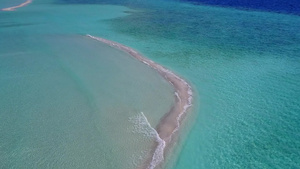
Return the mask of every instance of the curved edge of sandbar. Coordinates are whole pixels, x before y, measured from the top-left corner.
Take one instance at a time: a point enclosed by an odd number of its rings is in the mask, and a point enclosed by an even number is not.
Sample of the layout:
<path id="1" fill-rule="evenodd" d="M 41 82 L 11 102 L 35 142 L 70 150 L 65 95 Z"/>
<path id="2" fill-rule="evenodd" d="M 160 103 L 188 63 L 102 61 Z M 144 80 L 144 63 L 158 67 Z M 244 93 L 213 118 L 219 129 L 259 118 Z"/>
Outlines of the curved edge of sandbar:
<path id="1" fill-rule="evenodd" d="M 25 2 L 20 4 L 16 6 L 6 8 L 0 9 L 3 11 L 13 11 L 18 8 L 23 7 L 31 3 L 32 1 L 33 0 L 29 0 L 25 1 Z"/>
<path id="2" fill-rule="evenodd" d="M 179 129 L 182 118 L 183 115 L 187 112 L 188 108 L 192 106 L 192 95 L 193 95 L 191 86 L 183 79 L 169 70 L 160 65 L 145 57 L 141 54 L 131 48 L 116 42 L 108 40 L 103 38 L 97 37 L 87 34 L 86 36 L 109 45 L 113 47 L 121 50 L 129 54 L 138 60 L 154 69 L 165 79 L 173 86 L 175 91 L 174 95 L 175 99 L 175 103 L 171 109 L 161 120 L 156 128 L 157 134 L 158 135 L 156 141 L 157 143 L 154 150 L 153 149 L 153 154 L 150 160 L 148 160 L 146 165 L 141 168 L 153 169 L 157 167 L 164 159 L 164 151 L 172 139 L 173 134 Z"/>

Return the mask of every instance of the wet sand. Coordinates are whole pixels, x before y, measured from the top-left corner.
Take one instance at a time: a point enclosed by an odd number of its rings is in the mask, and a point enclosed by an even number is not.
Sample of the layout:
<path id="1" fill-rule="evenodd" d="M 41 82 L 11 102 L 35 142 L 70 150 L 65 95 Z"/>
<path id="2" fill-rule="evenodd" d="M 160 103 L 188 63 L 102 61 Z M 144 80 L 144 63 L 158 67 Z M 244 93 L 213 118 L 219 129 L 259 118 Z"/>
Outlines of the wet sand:
<path id="1" fill-rule="evenodd" d="M 155 147 L 152 152 L 153 156 L 148 160 L 146 165 L 141 168 L 147 168 L 152 169 L 156 167 L 163 161 L 164 151 L 168 146 L 171 142 L 173 134 L 179 129 L 182 115 L 186 113 L 188 108 L 192 105 L 192 93 L 191 86 L 184 80 L 172 72 L 160 65 L 147 58 L 144 57 L 132 48 L 126 46 L 119 43 L 108 40 L 102 38 L 89 35 L 86 36 L 99 41 L 126 52 L 138 60 L 149 66 L 154 69 L 165 79 L 174 87 L 175 93 L 174 92 L 175 99 L 175 103 L 171 109 L 161 120 L 156 128 L 157 134 L 158 134 L 157 143 Z"/>
<path id="2" fill-rule="evenodd" d="M 3 11 L 13 11 L 17 8 L 23 7 L 27 5 L 33 1 L 31 0 L 27 0 L 27 1 L 19 5 L 11 7 L 0 9 Z"/>

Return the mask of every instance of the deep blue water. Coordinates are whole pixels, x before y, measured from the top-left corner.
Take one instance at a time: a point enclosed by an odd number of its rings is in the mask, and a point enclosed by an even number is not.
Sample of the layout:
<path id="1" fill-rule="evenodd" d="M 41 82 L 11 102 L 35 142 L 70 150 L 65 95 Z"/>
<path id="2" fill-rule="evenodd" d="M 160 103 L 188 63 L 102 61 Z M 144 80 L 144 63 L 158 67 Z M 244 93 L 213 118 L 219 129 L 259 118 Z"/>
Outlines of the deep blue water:
<path id="1" fill-rule="evenodd" d="M 158 0 L 151 1 L 141 0 L 138 1 L 134 0 L 125 0 L 121 1 L 117 0 L 113 0 L 109 1 L 104 0 L 56 0 L 56 2 L 61 3 L 66 3 L 71 4 L 69 3 L 82 4 L 116 4 L 120 5 L 121 4 L 126 6 L 135 7 L 145 7 L 149 8 L 150 7 L 157 6 L 157 2 L 162 3 L 166 2 L 167 1 L 179 1 L 186 2 L 198 5 L 209 5 L 214 6 L 229 7 L 236 8 L 244 10 L 253 10 L 273 12 L 282 13 L 292 14 L 296 15 L 300 15 L 300 1 L 298 0 L 166 0 L 162 1 Z"/>
<path id="2" fill-rule="evenodd" d="M 295 14 L 300 15 L 300 1 L 298 0 L 183 0 L 181 1 L 191 2 L 197 4 L 203 4 L 214 5 L 231 7 L 247 9 L 252 9 L 277 12 L 287 13 L 291 13 Z"/>

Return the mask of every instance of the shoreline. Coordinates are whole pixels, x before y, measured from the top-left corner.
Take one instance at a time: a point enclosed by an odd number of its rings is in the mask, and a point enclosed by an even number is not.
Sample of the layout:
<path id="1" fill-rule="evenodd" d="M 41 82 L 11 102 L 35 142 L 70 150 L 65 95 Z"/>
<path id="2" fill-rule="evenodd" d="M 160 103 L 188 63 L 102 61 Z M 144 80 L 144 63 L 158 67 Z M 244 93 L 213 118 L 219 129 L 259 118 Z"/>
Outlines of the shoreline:
<path id="1" fill-rule="evenodd" d="M 32 1 L 33 0 L 29 0 L 25 1 L 25 2 L 20 4 L 16 6 L 6 8 L 0 9 L 3 11 L 13 11 L 18 8 L 23 7 L 31 3 Z"/>
<path id="2" fill-rule="evenodd" d="M 129 54 L 136 59 L 145 64 L 156 70 L 160 75 L 172 85 L 175 91 L 174 95 L 175 99 L 175 103 L 169 112 L 163 116 L 156 128 L 156 143 L 157 143 L 155 147 L 152 151 L 152 156 L 149 160 L 145 160 L 149 163 L 141 168 L 153 169 L 157 167 L 164 159 L 165 151 L 171 143 L 172 137 L 179 129 L 182 117 L 187 111 L 190 106 L 191 108 L 192 102 L 192 90 L 190 85 L 184 80 L 169 70 L 147 58 L 143 56 L 133 49 L 119 43 L 98 37 L 87 34 L 86 36 L 93 39 L 104 43 L 108 45 L 121 50 Z"/>

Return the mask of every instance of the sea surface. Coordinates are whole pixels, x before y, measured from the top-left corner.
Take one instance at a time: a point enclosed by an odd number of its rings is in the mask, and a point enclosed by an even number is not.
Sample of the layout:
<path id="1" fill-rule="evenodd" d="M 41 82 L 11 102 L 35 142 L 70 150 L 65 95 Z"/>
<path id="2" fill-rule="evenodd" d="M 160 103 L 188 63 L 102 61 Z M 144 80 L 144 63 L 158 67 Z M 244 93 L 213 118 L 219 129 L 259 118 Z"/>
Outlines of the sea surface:
<path id="1" fill-rule="evenodd" d="M 273 12 L 278 12 L 282 13 L 300 15 L 300 4 L 298 0 L 250 0 L 252 1 L 246 0 L 181 0 L 183 1 L 192 3 L 196 4 L 207 5 L 215 5 L 219 6 L 237 8 L 245 10 L 257 10 Z"/>
<path id="2" fill-rule="evenodd" d="M 1 12 L 0 51 L 0 108 L 0 168 L 71 168 L 136 168 L 141 165 L 147 157 L 151 156 L 153 142 L 157 139 L 148 132 L 153 132 L 151 125 L 156 126 L 165 113 L 169 111 L 174 102 L 174 91 L 170 84 L 149 67 L 138 61 L 126 53 L 94 40 L 76 30 L 85 31 L 76 21 L 90 23 L 89 19 L 83 19 L 90 14 L 89 18 L 96 22 L 126 15 L 124 11 L 129 9 L 119 6 L 98 5 L 82 6 L 72 5 L 67 8 L 60 6 L 55 6 L 47 3 L 33 4 L 13 12 Z M 85 17 L 80 19 L 72 14 L 86 13 Z M 99 17 L 94 17 L 95 12 Z M 89 25 L 81 25 L 85 28 Z"/>
<path id="3" fill-rule="evenodd" d="M 153 70 L 132 58 L 128 54 L 88 38 L 86 34 L 102 37 L 132 47 L 149 58 L 163 65 L 187 80 L 193 87 L 194 99 L 193 106 L 184 120 L 176 142 L 160 167 L 165 169 L 252 168 L 300 168 L 300 17 L 293 11 L 284 7 L 260 9 L 245 5 L 241 9 L 235 5 L 193 3 L 184 1 L 162 0 L 124 0 L 101 1 L 97 0 L 36 0 L 31 4 L 12 12 L 0 12 L 0 168 L 136 168 L 142 164 L 151 151 L 155 138 L 151 137 L 152 129 L 144 123 L 148 120 L 153 128 L 174 103 L 174 92 L 171 86 Z"/>

